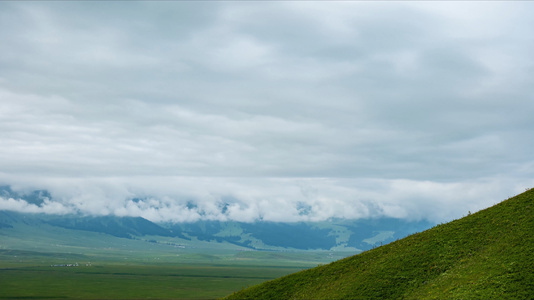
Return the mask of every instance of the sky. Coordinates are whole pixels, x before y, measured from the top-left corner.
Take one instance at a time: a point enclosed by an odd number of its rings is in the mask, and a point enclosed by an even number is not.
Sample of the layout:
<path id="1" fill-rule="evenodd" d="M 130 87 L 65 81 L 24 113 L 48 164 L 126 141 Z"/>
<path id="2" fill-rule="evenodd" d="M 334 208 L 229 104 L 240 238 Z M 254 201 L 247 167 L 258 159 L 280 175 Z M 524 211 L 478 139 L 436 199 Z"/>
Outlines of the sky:
<path id="1" fill-rule="evenodd" d="M 534 2 L 519 1 L 509 2 L 295 1 L 207 1 L 193 2 L 171 1 L 1 1 L 0 8 L 0 183 L 22 193 L 37 189 L 48 190 L 53 196 L 38 206 L 17 198 L 0 197 L 0 209 L 57 214 L 77 213 L 92 215 L 140 216 L 156 222 L 191 222 L 199 220 L 274 221 L 286 222 L 391 217 L 412 220 L 447 221 L 490 206 L 534 186 L 534 17 Z"/>

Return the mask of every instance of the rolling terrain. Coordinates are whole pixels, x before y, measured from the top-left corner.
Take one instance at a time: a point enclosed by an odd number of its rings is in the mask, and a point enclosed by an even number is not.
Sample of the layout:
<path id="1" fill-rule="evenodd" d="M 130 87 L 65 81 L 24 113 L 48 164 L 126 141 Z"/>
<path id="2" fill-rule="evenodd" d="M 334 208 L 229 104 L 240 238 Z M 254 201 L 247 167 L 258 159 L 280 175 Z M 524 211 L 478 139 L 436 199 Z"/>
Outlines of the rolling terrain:
<path id="1" fill-rule="evenodd" d="M 327 222 L 276 223 L 270 222 L 241 223 L 237 222 L 201 221 L 190 223 L 155 223 L 140 217 L 94 216 L 74 214 L 63 215 L 24 213 L 0 209 L 0 295 L 0 299 L 28 298 L 103 299 L 211 299 L 227 295 L 235 291 L 305 269 L 337 260 L 431 226 L 428 222 L 408 222 L 392 219 L 346 220 L 331 220 Z M 3 185 L 0 189 L 0 197 L 7 199 L 22 199 L 29 205 L 41 206 L 53 196 L 46 191 L 41 190 L 20 194 Z"/>
<path id="2" fill-rule="evenodd" d="M 342 260 L 293 274 L 252 287 L 230 295 L 227 299 L 424 299 L 531 299 L 534 294 L 534 196 L 534 188 L 519 195 L 504 201 L 494 206 L 446 224 L 441 224 L 428 230 Z"/>
<path id="3" fill-rule="evenodd" d="M 183 239 L 171 236 L 147 235 L 132 235 L 127 238 L 115 236 L 110 233 L 121 235 L 132 228 L 117 230 L 135 219 L 122 220 L 105 217 L 97 228 L 105 228 L 111 233 L 66 228 L 46 223 L 48 216 L 2 212 L 2 224 L 0 240 L 0 299 L 214 299 L 243 288 L 349 255 L 349 253 L 332 253 L 328 251 L 305 251 L 291 252 L 257 251 L 225 242 L 214 242 Z M 98 218 L 88 223 L 97 222 Z"/>

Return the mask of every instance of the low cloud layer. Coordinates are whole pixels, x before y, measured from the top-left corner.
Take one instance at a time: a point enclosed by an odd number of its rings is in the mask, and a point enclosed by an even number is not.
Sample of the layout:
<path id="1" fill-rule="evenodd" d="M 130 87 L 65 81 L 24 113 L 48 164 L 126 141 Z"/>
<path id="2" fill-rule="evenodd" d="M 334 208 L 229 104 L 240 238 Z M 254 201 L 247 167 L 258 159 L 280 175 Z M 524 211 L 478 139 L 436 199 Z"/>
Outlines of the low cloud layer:
<path id="1" fill-rule="evenodd" d="M 382 2 L 56 2 L 0 2 L 0 183 L 22 189 L 49 189 L 54 198 L 40 207 L 10 198 L 0 198 L 0 209 L 37 212 L 137 215 L 158 221 L 189 221 L 198 219 L 273 220 L 315 220 L 331 218 L 356 218 L 385 215 L 402 218 L 446 220 L 493 204 L 534 185 L 534 117 L 534 64 L 531 58 L 534 4 L 527 2 L 456 3 Z"/>
<path id="2" fill-rule="evenodd" d="M 386 217 L 441 222 L 452 220 L 495 204 L 524 190 L 526 186 L 531 186 L 534 181 L 517 182 L 507 179 L 488 179 L 458 183 L 442 183 L 426 181 L 370 179 L 294 178 L 262 178 L 258 179 L 191 177 L 150 177 L 137 178 L 57 179 L 37 180 L 32 183 L 47 187 L 52 196 L 40 204 L 29 204 L 21 197 L 0 197 L 0 205 L 3 209 L 24 212 L 58 214 L 76 213 L 90 215 L 140 216 L 156 222 L 192 222 L 200 220 L 208 220 L 253 222 L 257 220 L 283 222 L 310 221 L 322 221 L 334 218 L 352 219 Z M 33 192 L 30 188 L 15 184 L 11 187 L 21 195 Z"/>

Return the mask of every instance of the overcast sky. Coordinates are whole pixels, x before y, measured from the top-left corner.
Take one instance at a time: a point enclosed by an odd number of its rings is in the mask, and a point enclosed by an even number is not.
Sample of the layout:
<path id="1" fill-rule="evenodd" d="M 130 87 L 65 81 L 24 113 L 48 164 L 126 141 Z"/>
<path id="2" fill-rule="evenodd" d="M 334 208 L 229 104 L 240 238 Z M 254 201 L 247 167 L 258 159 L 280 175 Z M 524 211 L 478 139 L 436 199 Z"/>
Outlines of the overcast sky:
<path id="1" fill-rule="evenodd" d="M 53 197 L 38 208 L 19 199 L 0 198 L 0 209 L 37 212 L 140 216 L 156 221 L 194 221 L 199 219 L 296 221 L 387 216 L 417 220 L 446 221 L 495 204 L 534 185 L 534 2 L 447 2 L 349 1 L 275 2 L 87 1 L 1 1 L 0 8 L 0 183 L 16 190 L 48 189 Z"/>

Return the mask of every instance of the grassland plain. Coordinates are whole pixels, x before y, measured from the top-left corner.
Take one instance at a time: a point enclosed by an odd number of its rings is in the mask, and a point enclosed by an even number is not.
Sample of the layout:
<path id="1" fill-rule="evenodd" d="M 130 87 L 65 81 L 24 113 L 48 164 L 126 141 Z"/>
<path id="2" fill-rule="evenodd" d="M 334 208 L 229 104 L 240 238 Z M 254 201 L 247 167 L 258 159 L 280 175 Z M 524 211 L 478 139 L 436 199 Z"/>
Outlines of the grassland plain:
<path id="1" fill-rule="evenodd" d="M 0 299 L 206 299 L 211 299 L 224 296 L 246 287 L 348 256 L 350 253 L 326 251 L 257 251 L 223 242 L 219 243 L 158 236 L 144 236 L 128 239 L 100 233 L 66 229 L 39 223 L 37 218 L 27 215 L 19 222 L 0 230 Z M 77 263 L 78 267 L 52 266 Z"/>
<path id="2" fill-rule="evenodd" d="M 202 253 L 183 253 L 178 256 L 174 253 L 161 251 L 154 253 L 141 251 L 130 253 L 128 257 L 119 256 L 114 251 L 109 255 L 98 251 L 79 253 L 59 253 L 1 249 L 0 254 L 0 299 L 213 299 L 227 295 L 235 291 L 314 266 L 328 257 L 322 252 L 292 253 L 276 253 L 255 251 L 219 254 L 212 250 L 211 254 L 206 250 Z"/>
<path id="3" fill-rule="evenodd" d="M 532 299 L 534 292 L 534 222 L 534 188 L 519 195 L 504 201 L 494 206 L 446 224 L 441 224 L 428 230 L 342 260 L 293 274 L 236 292 L 224 299 Z"/>
<path id="4" fill-rule="evenodd" d="M 59 298 L 68 299 L 212 299 L 228 294 L 243 287 L 249 286 L 293 272 L 300 270 L 300 268 L 293 268 L 253 266 L 228 266 L 200 264 L 166 266 L 160 265 L 120 265 L 107 264 L 98 266 L 60 267 L 29 267 L 7 268 L 0 271 L 0 298 L 9 299 L 34 298 L 49 299 Z"/>

